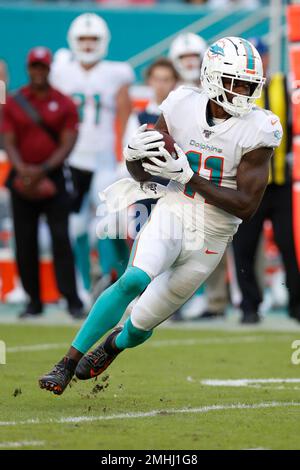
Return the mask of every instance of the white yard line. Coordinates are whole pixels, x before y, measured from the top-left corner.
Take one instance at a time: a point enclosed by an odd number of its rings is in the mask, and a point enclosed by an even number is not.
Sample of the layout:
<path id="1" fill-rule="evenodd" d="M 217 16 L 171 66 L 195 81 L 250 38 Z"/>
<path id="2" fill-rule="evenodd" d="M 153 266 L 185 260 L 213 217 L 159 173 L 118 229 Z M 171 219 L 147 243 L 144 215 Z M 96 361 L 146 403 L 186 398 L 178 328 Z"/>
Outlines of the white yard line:
<path id="1" fill-rule="evenodd" d="M 45 441 L 23 441 L 19 442 L 0 442 L 0 448 L 6 448 L 4 449 L 13 448 L 32 447 L 40 447 L 45 445 Z"/>
<path id="2" fill-rule="evenodd" d="M 200 339 L 192 338 L 173 340 L 163 340 L 151 341 L 145 344 L 145 347 L 155 347 L 153 348 L 162 347 L 185 346 L 203 345 L 226 344 L 236 344 L 251 343 L 269 341 L 274 341 L 283 342 L 291 340 L 291 335 L 274 335 L 264 336 L 241 336 L 233 337 L 215 338 L 215 337 Z M 66 343 L 51 343 L 47 344 L 21 345 L 19 346 L 7 347 L 7 353 L 31 352 L 35 351 L 52 350 L 62 349 L 66 348 L 70 345 Z"/>
<path id="3" fill-rule="evenodd" d="M 262 336 L 244 336 L 228 337 L 218 338 L 214 337 L 201 339 L 192 339 L 164 340 L 152 341 L 145 344 L 150 347 L 179 346 L 207 345 L 214 344 L 237 344 L 258 342 L 262 342 L 271 340 L 281 342 L 288 341 L 292 340 L 290 335 L 274 335 L 266 336 L 260 335 Z"/>
<path id="4" fill-rule="evenodd" d="M 124 413 L 111 415 L 93 416 L 73 416 L 44 420 L 34 419 L 30 419 L 23 421 L 0 421 L 0 427 L 27 425 L 39 425 L 80 423 L 113 420 L 142 419 L 146 418 L 170 416 L 176 414 L 205 414 L 214 411 L 241 410 L 249 410 L 292 407 L 300 407 L 300 402 L 266 402 L 268 403 L 245 404 L 240 404 L 240 403 L 228 405 L 213 405 L 194 408 L 170 409 L 153 410 L 146 412 L 142 412 Z"/>
<path id="5" fill-rule="evenodd" d="M 262 323 L 257 325 L 251 326 L 242 325 L 238 324 L 239 316 L 236 312 L 229 314 L 226 319 L 220 320 L 199 322 L 187 320 L 183 322 L 173 322 L 169 320 L 159 326 L 159 329 L 168 330 L 182 330 L 194 332 L 195 330 L 200 331 L 209 331 L 213 332 L 218 331 L 237 333 L 266 333 L 270 332 L 279 333 L 288 333 L 295 334 L 300 333 L 300 324 L 289 318 L 284 314 L 267 315 Z M 13 311 L 9 311 L 9 313 L 5 313 L 0 305 L 0 324 L 13 324 L 18 326 L 27 327 L 38 326 L 39 328 L 51 326 L 54 327 L 70 327 L 77 328 L 82 322 L 73 320 L 63 309 L 54 310 L 51 306 L 46 312 L 41 319 L 27 320 L 21 323 L 19 319 Z"/>
<path id="6" fill-rule="evenodd" d="M 266 384 L 300 384 L 300 378 L 277 378 L 255 379 L 210 379 L 196 380 L 189 376 L 186 381 L 193 383 L 197 382 L 203 385 L 218 387 L 249 387 L 260 388 Z M 283 387 L 268 387 L 270 388 L 280 390 L 284 390 L 287 388 Z"/>
<path id="7" fill-rule="evenodd" d="M 9 353 L 29 352 L 34 351 L 52 350 L 61 349 L 65 348 L 69 346 L 67 343 L 51 343 L 47 344 L 43 344 L 27 345 L 22 346 L 8 347 L 6 351 Z"/>

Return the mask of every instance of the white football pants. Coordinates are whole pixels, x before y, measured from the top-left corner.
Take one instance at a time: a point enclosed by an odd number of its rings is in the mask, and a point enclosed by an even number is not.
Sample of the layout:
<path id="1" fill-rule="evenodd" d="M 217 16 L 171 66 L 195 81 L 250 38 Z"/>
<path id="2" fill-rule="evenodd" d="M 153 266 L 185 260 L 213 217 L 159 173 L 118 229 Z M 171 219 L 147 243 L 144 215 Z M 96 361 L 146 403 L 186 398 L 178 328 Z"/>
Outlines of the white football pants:
<path id="1" fill-rule="evenodd" d="M 184 226 L 183 222 L 177 215 L 173 214 L 163 202 L 159 201 L 149 220 L 143 228 L 132 250 L 130 265 L 142 269 L 153 279 L 134 306 L 131 315 L 131 320 L 134 326 L 143 330 L 151 330 L 165 320 L 187 301 L 213 271 L 220 261 L 226 248 L 231 236 L 220 238 L 205 235 L 205 230 L 193 230 Z"/>

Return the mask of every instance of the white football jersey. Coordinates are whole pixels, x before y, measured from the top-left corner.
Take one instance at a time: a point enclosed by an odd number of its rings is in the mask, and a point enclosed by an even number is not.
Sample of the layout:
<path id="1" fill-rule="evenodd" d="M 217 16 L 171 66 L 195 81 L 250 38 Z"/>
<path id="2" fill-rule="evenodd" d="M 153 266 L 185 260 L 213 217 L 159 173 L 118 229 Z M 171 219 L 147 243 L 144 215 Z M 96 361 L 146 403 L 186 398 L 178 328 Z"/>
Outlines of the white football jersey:
<path id="1" fill-rule="evenodd" d="M 187 155 L 191 168 L 201 176 L 220 186 L 236 189 L 236 177 L 237 169 L 243 155 L 259 147 L 269 147 L 274 148 L 280 145 L 282 134 L 282 128 L 278 117 L 269 111 L 256 107 L 249 113 L 242 117 L 231 117 L 220 123 L 213 126 L 208 125 L 206 113 L 208 98 L 204 91 L 195 88 L 183 86 L 172 92 L 160 106 L 170 134 Z M 180 217 L 185 216 L 186 223 L 197 229 L 204 229 L 206 233 L 230 238 L 236 231 L 242 220 L 206 202 L 202 196 L 193 192 L 188 184 L 184 186 L 172 180 L 167 187 L 171 190 L 161 202 L 168 204 L 170 209 Z"/>
<path id="2" fill-rule="evenodd" d="M 73 60 L 62 63 L 54 63 L 51 72 L 51 84 L 65 94 L 72 96 L 78 108 L 80 123 L 78 140 L 69 158 L 70 164 L 77 168 L 94 172 L 97 168 L 105 166 L 114 168 L 115 163 L 115 133 L 114 129 L 116 114 L 116 96 L 120 88 L 125 85 L 130 85 L 134 80 L 134 72 L 129 64 L 121 62 L 101 61 L 88 71 L 82 68 L 78 61 Z"/>

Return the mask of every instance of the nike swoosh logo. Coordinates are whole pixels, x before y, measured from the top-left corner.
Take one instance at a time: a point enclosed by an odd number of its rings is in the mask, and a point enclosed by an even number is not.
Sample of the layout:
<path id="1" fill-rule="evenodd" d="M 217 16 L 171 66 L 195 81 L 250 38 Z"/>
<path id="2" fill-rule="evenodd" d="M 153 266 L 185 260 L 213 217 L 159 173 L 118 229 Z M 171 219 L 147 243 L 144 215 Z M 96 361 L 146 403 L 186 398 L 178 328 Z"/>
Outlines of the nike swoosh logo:
<path id="1" fill-rule="evenodd" d="M 178 171 L 173 171 L 169 173 L 182 173 L 183 171 L 183 169 L 182 169 Z"/>
<path id="2" fill-rule="evenodd" d="M 91 368 L 90 373 L 91 378 L 93 378 L 99 375 L 100 374 L 96 372 L 92 369 Z"/>
<path id="3" fill-rule="evenodd" d="M 278 122 L 277 118 L 276 120 L 271 120 L 271 124 L 274 125 Z"/>
<path id="4" fill-rule="evenodd" d="M 218 254 L 218 252 L 211 251 L 207 249 L 206 249 L 205 253 L 208 254 Z"/>

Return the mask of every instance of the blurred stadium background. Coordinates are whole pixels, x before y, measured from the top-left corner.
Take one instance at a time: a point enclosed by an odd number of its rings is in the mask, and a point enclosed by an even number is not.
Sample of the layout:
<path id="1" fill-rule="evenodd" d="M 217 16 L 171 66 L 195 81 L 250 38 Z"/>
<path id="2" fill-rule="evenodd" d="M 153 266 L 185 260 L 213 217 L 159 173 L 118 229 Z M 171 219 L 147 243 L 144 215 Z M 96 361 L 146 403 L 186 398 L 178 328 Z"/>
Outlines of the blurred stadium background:
<path id="1" fill-rule="evenodd" d="M 283 72 L 290 75 L 287 33 L 287 25 L 286 2 L 280 0 L 242 1 L 219 0 L 203 2 L 166 1 L 127 1 L 84 2 L 34 1 L 0 2 L 1 28 L 1 42 L 0 59 L 6 63 L 8 76 L 7 89 L 11 92 L 26 83 L 26 55 L 31 48 L 40 45 L 47 46 L 54 54 L 58 49 L 67 47 L 66 35 L 70 22 L 81 13 L 88 11 L 100 14 L 108 23 L 112 37 L 107 58 L 111 60 L 127 61 L 133 68 L 137 79 L 130 91 L 135 111 L 141 111 L 149 100 L 149 90 L 144 84 L 144 74 L 147 67 L 160 56 L 166 56 L 171 43 L 179 33 L 192 32 L 200 35 L 209 43 L 225 35 L 241 36 L 246 38 L 259 37 L 269 46 L 270 52 L 269 73 Z M 24 298 L 17 276 L 14 258 L 12 227 L 8 205 L 8 196 L 4 183 L 10 166 L 3 150 L 0 155 L 1 212 L 0 217 L 0 296 L 5 308 L 9 302 L 13 305 Z M 266 309 L 279 302 L 279 307 L 284 307 L 286 300 L 286 293 L 282 285 L 284 277 L 279 254 L 273 242 L 271 225 L 266 224 L 265 230 L 267 250 L 266 280 L 264 285 L 268 287 L 270 274 L 276 274 L 278 280 L 271 295 L 275 295 L 278 287 L 278 302 L 266 299 Z M 47 302 L 57 301 L 59 297 L 52 269 L 51 255 L 47 246 L 41 256 L 41 272 L 43 299 Z M 238 304 L 238 297 L 233 303 Z"/>
<path id="2" fill-rule="evenodd" d="M 160 55 L 166 55 L 173 39 L 178 33 L 186 31 L 197 33 L 210 43 L 220 37 L 228 35 L 248 37 L 261 36 L 271 47 L 271 71 L 287 70 L 288 64 L 287 58 L 285 1 L 240 1 L 220 0 L 218 6 L 214 6 L 214 2 L 205 2 L 201 5 L 188 5 L 183 1 L 164 0 L 150 2 L 141 0 L 134 2 L 127 1 L 85 2 L 76 1 L 62 2 L 53 0 L 48 2 L 40 1 L 32 2 L 22 1 L 16 2 L 10 1 L 0 2 L 1 20 L 1 35 L 2 39 L 1 56 L 8 64 L 10 72 L 10 88 L 14 89 L 22 85 L 25 80 L 24 60 L 29 49 L 40 43 L 54 51 L 62 47 L 67 47 L 66 36 L 68 25 L 79 14 L 88 11 L 99 13 L 107 22 L 110 28 L 112 37 L 107 58 L 111 60 L 127 61 L 134 67 L 138 81 L 143 81 L 142 70 Z"/>

